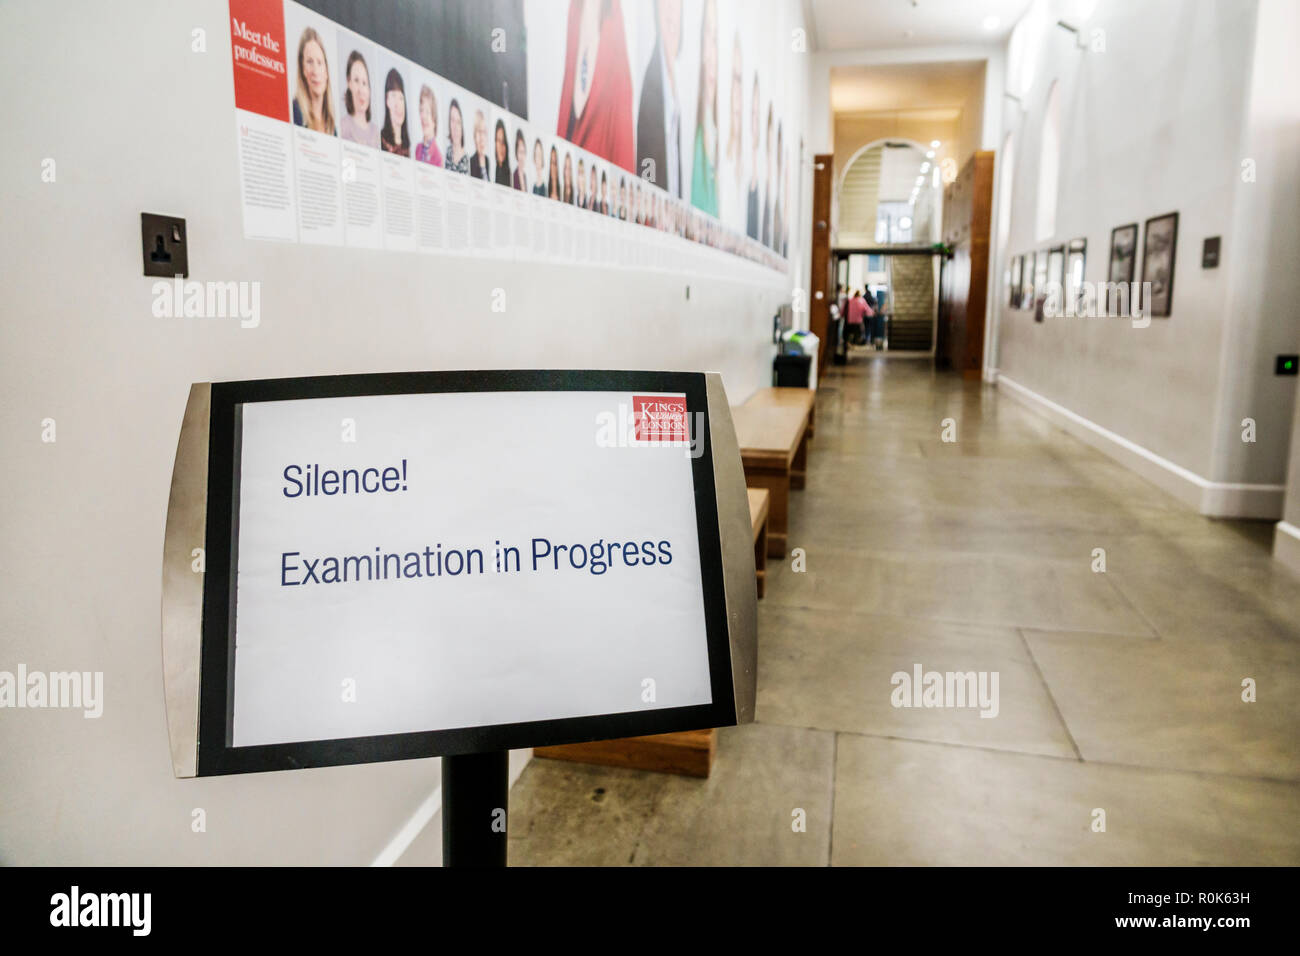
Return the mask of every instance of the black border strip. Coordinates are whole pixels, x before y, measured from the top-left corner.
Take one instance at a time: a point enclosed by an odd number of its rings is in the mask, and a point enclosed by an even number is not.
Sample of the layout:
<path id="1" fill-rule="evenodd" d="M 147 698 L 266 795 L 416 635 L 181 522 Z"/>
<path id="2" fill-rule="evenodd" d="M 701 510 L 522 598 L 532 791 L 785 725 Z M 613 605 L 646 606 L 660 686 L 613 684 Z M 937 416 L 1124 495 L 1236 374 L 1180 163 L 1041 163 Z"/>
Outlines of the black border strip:
<path id="1" fill-rule="evenodd" d="M 525 370 L 417 372 L 269 379 L 212 384 L 208 459 L 207 568 L 204 584 L 197 775 L 204 776 L 363 763 L 514 749 L 732 725 L 736 723 L 725 593 L 705 377 L 702 373 L 675 372 Z M 713 703 L 703 705 L 541 721 L 247 747 L 231 747 L 236 577 L 241 408 L 245 403 L 375 395 L 504 391 L 589 391 L 685 393 L 692 426 L 703 412 L 702 453 L 692 460 L 703 598 Z"/>

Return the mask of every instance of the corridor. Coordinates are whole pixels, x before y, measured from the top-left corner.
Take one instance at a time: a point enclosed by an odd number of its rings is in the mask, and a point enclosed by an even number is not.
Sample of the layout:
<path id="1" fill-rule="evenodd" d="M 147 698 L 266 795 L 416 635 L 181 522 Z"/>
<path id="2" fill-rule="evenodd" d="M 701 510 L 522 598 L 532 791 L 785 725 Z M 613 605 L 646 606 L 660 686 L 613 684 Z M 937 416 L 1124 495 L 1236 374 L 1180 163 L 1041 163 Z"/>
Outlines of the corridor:
<path id="1" fill-rule="evenodd" d="M 1272 523 L 1207 520 L 988 386 L 933 372 L 926 361 L 859 357 L 822 378 L 807 489 L 792 497 L 790 547 L 806 553 L 806 570 L 794 571 L 792 557 L 769 565 L 767 594 L 760 602 L 757 723 L 719 731 L 717 760 L 708 780 L 533 759 L 511 792 L 510 865 L 971 865 L 1300 864 L 1300 587 L 1271 557 Z M 891 676 L 921 671 L 997 674 L 997 707 L 900 707 Z M 1246 680 L 1254 681 L 1255 701 L 1242 701 Z"/>

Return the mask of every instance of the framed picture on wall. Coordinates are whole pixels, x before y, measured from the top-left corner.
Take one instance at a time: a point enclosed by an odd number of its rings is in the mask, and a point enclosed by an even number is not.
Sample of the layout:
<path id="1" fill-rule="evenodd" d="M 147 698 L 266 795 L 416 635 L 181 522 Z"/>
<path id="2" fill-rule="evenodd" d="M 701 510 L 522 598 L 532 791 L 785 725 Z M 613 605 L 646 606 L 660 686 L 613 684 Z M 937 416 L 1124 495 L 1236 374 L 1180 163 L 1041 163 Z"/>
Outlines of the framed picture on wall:
<path id="1" fill-rule="evenodd" d="M 1048 253 L 1048 282 L 1060 287 L 1064 287 L 1065 265 L 1065 250 L 1063 246 L 1059 246 L 1050 249 Z"/>
<path id="2" fill-rule="evenodd" d="M 1017 256 L 1011 260 L 1009 281 L 1008 304 L 1010 308 L 1019 308 L 1021 304 L 1021 293 L 1023 262 L 1023 257 Z"/>
<path id="3" fill-rule="evenodd" d="M 1141 280 L 1145 284 L 1150 283 L 1149 301 L 1144 303 L 1148 314 L 1154 317 L 1167 317 L 1171 315 L 1178 220 L 1178 213 L 1174 212 L 1146 220 Z"/>
<path id="4" fill-rule="evenodd" d="M 1137 222 L 1114 228 L 1111 234 L 1110 254 L 1107 278 L 1108 283 L 1128 283 L 1133 281 L 1135 276 L 1136 250 L 1138 231 Z"/>
<path id="5" fill-rule="evenodd" d="M 1019 308 L 1027 309 L 1032 307 L 1034 291 L 1033 284 L 1033 254 L 1027 254 L 1022 257 L 1023 263 L 1022 281 Z"/>
<path id="6" fill-rule="evenodd" d="M 1034 297 L 1030 305 L 1035 311 L 1035 322 L 1044 322 L 1044 309 L 1049 269 L 1049 254 L 1047 250 L 1039 250 L 1035 252 L 1034 267 Z"/>
<path id="7" fill-rule="evenodd" d="M 1077 238 L 1070 241 L 1066 248 L 1066 260 L 1065 267 L 1067 293 L 1073 296 L 1076 314 L 1081 311 L 1082 297 L 1082 284 L 1084 280 L 1086 261 L 1086 238 Z"/>

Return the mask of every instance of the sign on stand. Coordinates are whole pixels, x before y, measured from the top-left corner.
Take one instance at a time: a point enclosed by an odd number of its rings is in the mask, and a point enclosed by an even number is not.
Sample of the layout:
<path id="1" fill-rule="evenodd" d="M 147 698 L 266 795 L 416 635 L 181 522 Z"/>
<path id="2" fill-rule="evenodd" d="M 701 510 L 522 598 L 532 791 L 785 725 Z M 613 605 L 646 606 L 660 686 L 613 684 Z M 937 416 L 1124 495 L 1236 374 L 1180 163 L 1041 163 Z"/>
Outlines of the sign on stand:
<path id="1" fill-rule="evenodd" d="M 204 776 L 436 756 L 499 753 L 512 749 L 727 725 L 752 720 L 755 674 L 755 582 L 744 477 L 720 377 L 696 372 L 502 371 L 383 374 L 200 384 L 191 387 L 173 475 L 164 562 L 164 665 L 173 764 L 177 776 Z"/>

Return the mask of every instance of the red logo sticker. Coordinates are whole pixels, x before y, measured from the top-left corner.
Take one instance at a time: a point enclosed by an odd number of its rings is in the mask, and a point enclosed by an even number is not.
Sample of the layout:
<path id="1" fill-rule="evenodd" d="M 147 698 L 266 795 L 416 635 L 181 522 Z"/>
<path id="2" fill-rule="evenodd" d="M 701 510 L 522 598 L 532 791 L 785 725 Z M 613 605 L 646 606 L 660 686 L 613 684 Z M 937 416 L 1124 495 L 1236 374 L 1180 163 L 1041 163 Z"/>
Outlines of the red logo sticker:
<path id="1" fill-rule="evenodd" d="M 638 442 L 689 442 L 689 431 L 686 400 L 684 396 L 633 396 L 633 412 L 635 427 L 635 437 Z"/>

